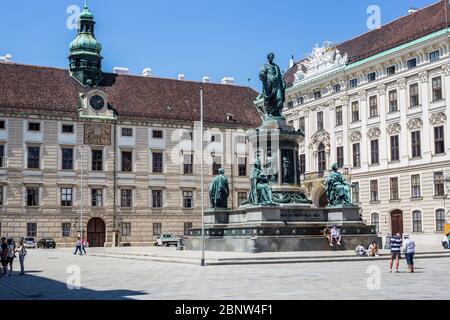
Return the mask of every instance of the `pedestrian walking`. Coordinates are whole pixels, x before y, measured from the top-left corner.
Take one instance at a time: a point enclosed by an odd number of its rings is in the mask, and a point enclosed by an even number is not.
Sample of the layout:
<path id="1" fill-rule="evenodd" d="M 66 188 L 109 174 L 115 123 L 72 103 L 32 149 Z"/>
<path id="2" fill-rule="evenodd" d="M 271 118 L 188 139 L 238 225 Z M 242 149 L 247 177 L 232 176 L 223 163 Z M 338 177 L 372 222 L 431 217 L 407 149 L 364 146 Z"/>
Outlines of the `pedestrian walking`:
<path id="1" fill-rule="evenodd" d="M 19 247 L 16 250 L 19 256 L 19 260 L 21 271 L 19 275 L 21 276 L 25 274 L 24 269 L 24 264 L 25 256 L 27 255 L 27 251 L 24 245 L 24 240 L 22 237 L 19 243 Z"/>
<path id="2" fill-rule="evenodd" d="M 392 272 L 394 261 L 396 261 L 396 273 L 400 272 L 399 271 L 399 262 L 401 258 L 401 254 L 402 240 L 400 233 L 397 233 L 395 236 L 391 237 L 391 253 L 390 268 L 390 272 Z"/>
<path id="3" fill-rule="evenodd" d="M 16 250 L 14 241 L 12 239 L 8 239 L 7 244 L 7 266 L 9 266 L 9 271 L 8 276 L 11 276 L 13 271 L 13 264 L 15 256 Z"/>
<path id="4" fill-rule="evenodd" d="M 7 271 L 7 253 L 8 249 L 7 242 L 5 237 L 2 237 L 1 240 L 0 250 L 1 258 L 1 262 L 3 270 L 2 274 L 1 274 L 2 276 L 6 275 Z"/>
<path id="5" fill-rule="evenodd" d="M 76 242 L 76 249 L 74 253 L 75 256 L 79 250 L 81 256 L 82 254 L 82 242 L 80 237 L 78 237 L 78 240 Z"/>
<path id="6" fill-rule="evenodd" d="M 404 237 L 405 241 L 404 246 L 404 250 L 408 267 L 408 272 L 410 273 L 414 273 L 414 263 L 415 247 L 416 247 L 415 243 L 413 239 L 411 239 L 409 235 L 405 235 Z"/>
<path id="7" fill-rule="evenodd" d="M 85 255 L 87 254 L 86 249 L 86 241 L 84 236 L 82 239 L 82 242 L 81 243 L 82 249 Z"/>

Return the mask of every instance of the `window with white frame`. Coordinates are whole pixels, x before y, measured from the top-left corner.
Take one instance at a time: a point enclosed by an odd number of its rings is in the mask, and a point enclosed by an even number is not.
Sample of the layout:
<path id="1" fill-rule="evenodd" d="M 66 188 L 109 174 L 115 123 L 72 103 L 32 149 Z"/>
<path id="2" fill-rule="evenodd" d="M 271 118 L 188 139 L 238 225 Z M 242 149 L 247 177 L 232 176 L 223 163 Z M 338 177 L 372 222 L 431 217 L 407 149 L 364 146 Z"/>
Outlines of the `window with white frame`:
<path id="1" fill-rule="evenodd" d="M 29 186 L 31 187 L 26 187 L 26 206 L 30 207 L 34 207 L 39 206 L 39 187 L 35 187 Z"/>
<path id="2" fill-rule="evenodd" d="M 121 207 L 124 208 L 131 208 L 133 205 L 133 193 L 131 189 L 122 189 L 120 190 L 121 194 Z"/>
<path id="3" fill-rule="evenodd" d="M 416 82 L 415 84 L 411 84 L 409 88 L 410 101 L 410 105 L 411 109 L 413 107 L 419 106 L 419 86 Z"/>
<path id="4" fill-rule="evenodd" d="M 371 180 L 370 183 L 370 196 L 371 202 L 377 202 L 379 201 L 378 192 L 378 180 Z"/>
<path id="5" fill-rule="evenodd" d="M 421 198 L 421 182 L 420 175 L 415 174 L 417 175 L 411 175 L 411 197 L 414 198 Z"/>
<path id="6" fill-rule="evenodd" d="M 432 79 L 432 100 L 433 102 L 442 100 L 442 79 L 440 76 Z"/>
<path id="7" fill-rule="evenodd" d="M 30 169 L 39 169 L 40 167 L 40 147 L 38 146 L 28 146 L 27 149 L 27 168 Z"/>
<path id="8" fill-rule="evenodd" d="M 191 209 L 194 207 L 193 196 L 193 191 L 183 191 L 183 208 L 187 209 Z"/>
<path id="9" fill-rule="evenodd" d="M 437 171 L 439 172 L 434 172 L 434 194 L 436 197 L 440 197 L 445 196 L 445 189 L 444 180 L 444 172 L 442 171 Z"/>
<path id="10" fill-rule="evenodd" d="M 360 186 L 359 182 L 355 182 L 352 184 L 356 187 L 352 188 L 352 203 L 356 204 L 360 202 L 359 193 L 360 195 Z"/>
<path id="11" fill-rule="evenodd" d="M 390 200 L 399 200 L 399 182 L 398 177 L 391 177 L 390 180 Z"/>
<path id="12" fill-rule="evenodd" d="M 422 212 L 418 210 L 414 210 L 412 214 L 413 232 L 421 232 L 423 231 L 422 226 Z"/>
<path id="13" fill-rule="evenodd" d="M 436 126 L 438 127 L 434 127 L 434 140 L 435 150 L 435 154 L 444 154 L 445 152 L 445 141 L 444 130 L 444 126 Z"/>
<path id="14" fill-rule="evenodd" d="M 445 226 L 446 222 L 445 211 L 444 209 L 437 209 L 435 212 L 436 231 L 440 232 L 444 231 Z"/>
<path id="15" fill-rule="evenodd" d="M 163 208 L 163 191 L 161 190 L 153 190 L 151 191 L 152 195 L 152 208 Z"/>
<path id="16" fill-rule="evenodd" d="M 440 56 L 440 54 L 439 50 L 434 51 L 429 53 L 429 58 L 430 62 L 436 61 L 439 60 Z"/>
<path id="17" fill-rule="evenodd" d="M 62 223 L 62 237 L 70 237 L 71 235 L 71 223 Z"/>
<path id="18" fill-rule="evenodd" d="M 122 127 L 121 130 L 121 135 L 124 137 L 133 137 L 133 128 L 126 127 Z"/>
<path id="19" fill-rule="evenodd" d="M 389 112 L 397 112 L 398 110 L 398 103 L 397 90 L 392 90 L 390 91 L 389 92 Z"/>
<path id="20" fill-rule="evenodd" d="M 131 236 L 131 223 L 125 222 L 121 224 L 122 229 L 121 227 L 122 231 L 121 229 L 121 235 L 125 237 Z"/>
<path id="21" fill-rule="evenodd" d="M 73 189 L 71 188 L 64 188 L 66 187 L 60 189 L 60 191 L 61 202 L 60 202 L 62 207 L 72 207 L 73 205 Z"/>
<path id="22" fill-rule="evenodd" d="M 102 207 L 103 205 L 103 189 L 99 188 L 95 188 L 91 189 L 91 201 L 92 207 Z"/>
<path id="23" fill-rule="evenodd" d="M 375 228 L 377 234 L 378 233 L 380 232 L 380 224 L 379 213 L 375 212 L 371 214 L 371 226 L 372 224 Z"/>

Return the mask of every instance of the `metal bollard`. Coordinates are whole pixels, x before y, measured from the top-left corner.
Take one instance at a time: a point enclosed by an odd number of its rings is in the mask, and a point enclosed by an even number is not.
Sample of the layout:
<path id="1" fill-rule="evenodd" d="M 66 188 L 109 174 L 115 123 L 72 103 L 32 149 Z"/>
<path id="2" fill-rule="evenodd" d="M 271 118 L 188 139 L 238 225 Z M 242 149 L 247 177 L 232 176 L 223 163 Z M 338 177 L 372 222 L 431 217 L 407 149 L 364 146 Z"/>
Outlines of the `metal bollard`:
<path id="1" fill-rule="evenodd" d="M 183 241 L 184 240 L 180 237 L 179 239 L 178 237 L 177 244 L 177 250 L 180 251 L 184 250 Z"/>

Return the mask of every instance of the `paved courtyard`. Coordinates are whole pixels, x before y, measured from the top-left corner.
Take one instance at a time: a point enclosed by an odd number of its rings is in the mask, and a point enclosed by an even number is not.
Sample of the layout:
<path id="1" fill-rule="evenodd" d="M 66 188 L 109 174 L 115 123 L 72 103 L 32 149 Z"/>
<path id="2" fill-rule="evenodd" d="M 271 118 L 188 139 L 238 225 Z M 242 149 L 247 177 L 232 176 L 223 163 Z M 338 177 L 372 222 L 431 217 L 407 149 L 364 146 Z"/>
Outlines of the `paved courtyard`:
<path id="1" fill-rule="evenodd" d="M 0 279 L 0 299 L 178 299 L 271 299 L 356 299 L 360 300 L 375 299 L 450 299 L 449 284 L 450 258 L 423 259 L 417 260 L 417 274 L 406 274 L 403 260 L 400 274 L 389 274 L 387 261 L 369 261 L 292 264 L 236 265 L 202 267 L 190 264 L 170 263 L 95 256 L 89 254 L 83 257 L 75 256 L 67 249 L 55 250 L 29 250 L 26 263 L 29 273 L 21 278 L 17 274 Z M 81 289 L 69 289 L 67 283 L 72 286 L 81 285 Z M 88 253 L 95 254 L 95 248 Z M 19 267 L 17 262 L 15 268 Z"/>

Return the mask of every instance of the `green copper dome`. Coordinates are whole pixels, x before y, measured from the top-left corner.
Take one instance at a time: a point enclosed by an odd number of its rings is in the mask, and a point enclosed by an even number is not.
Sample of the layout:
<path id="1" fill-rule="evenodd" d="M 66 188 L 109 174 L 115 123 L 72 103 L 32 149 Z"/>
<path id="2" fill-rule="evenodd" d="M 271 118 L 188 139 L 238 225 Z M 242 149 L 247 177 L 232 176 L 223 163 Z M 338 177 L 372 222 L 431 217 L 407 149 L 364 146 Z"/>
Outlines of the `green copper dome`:
<path id="1" fill-rule="evenodd" d="M 71 42 L 70 47 L 70 52 L 71 54 L 85 52 L 93 53 L 99 55 L 100 55 L 102 49 L 102 45 L 98 42 L 92 34 L 86 33 L 79 33 L 73 41 Z"/>
<path id="2" fill-rule="evenodd" d="M 93 20 L 94 18 L 93 14 L 90 11 L 87 5 L 87 0 L 84 5 L 83 10 L 80 14 L 80 20 Z"/>

